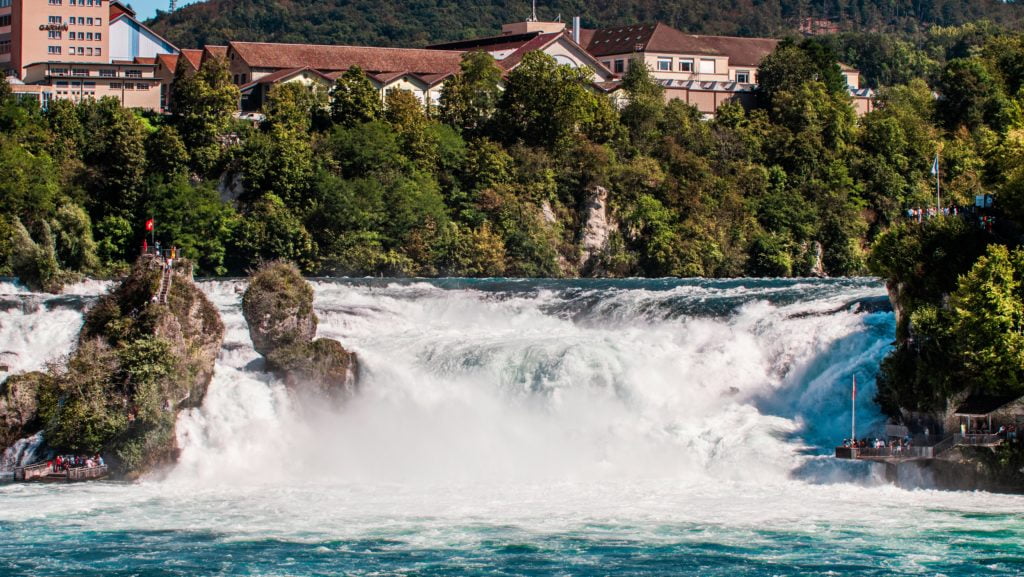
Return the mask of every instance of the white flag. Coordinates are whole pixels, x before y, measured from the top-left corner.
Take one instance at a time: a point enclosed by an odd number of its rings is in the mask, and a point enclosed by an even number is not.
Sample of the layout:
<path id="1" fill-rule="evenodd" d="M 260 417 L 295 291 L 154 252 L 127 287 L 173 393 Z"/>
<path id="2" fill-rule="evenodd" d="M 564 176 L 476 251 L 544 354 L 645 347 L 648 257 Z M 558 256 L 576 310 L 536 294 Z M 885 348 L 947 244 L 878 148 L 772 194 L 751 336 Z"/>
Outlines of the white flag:
<path id="1" fill-rule="evenodd" d="M 936 155 L 934 159 L 933 164 L 931 170 L 931 174 L 937 176 L 939 173 L 939 162 L 938 155 Z"/>

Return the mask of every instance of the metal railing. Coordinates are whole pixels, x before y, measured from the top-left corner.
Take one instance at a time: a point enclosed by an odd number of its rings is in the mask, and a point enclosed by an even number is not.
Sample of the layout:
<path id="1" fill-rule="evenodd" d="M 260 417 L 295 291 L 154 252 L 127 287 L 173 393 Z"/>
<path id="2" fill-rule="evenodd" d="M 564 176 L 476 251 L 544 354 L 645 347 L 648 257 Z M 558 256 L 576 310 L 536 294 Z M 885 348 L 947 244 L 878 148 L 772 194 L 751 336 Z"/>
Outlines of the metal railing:
<path id="1" fill-rule="evenodd" d="M 1004 438 L 998 434 L 955 434 L 955 444 L 969 446 L 991 446 L 1000 444 Z"/>
<path id="2" fill-rule="evenodd" d="M 919 447 L 911 446 L 909 447 L 892 447 L 870 448 L 855 448 L 853 458 L 932 458 L 933 454 L 933 447 Z"/>
<path id="3" fill-rule="evenodd" d="M 54 471 L 50 462 L 43 462 L 28 466 L 16 468 L 14 474 L 14 479 L 18 481 L 27 481 L 45 477 Z"/>
<path id="4" fill-rule="evenodd" d="M 68 482 L 91 480 L 101 478 L 108 474 L 108 467 L 105 465 L 97 465 L 99 466 L 70 468 L 67 472 Z"/>

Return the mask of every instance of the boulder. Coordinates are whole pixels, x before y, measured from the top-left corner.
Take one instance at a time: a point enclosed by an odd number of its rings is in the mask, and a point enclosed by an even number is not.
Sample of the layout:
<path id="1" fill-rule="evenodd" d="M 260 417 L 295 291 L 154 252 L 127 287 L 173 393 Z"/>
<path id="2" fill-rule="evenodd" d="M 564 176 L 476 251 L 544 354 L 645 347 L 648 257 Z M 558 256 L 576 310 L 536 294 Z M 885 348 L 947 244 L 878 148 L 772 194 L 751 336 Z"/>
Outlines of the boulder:
<path id="1" fill-rule="evenodd" d="M 38 431 L 38 392 L 50 379 L 49 375 L 39 372 L 31 372 L 13 375 L 0 384 L 0 448 L 8 447 L 20 439 L 31 435 Z"/>
<path id="2" fill-rule="evenodd" d="M 200 405 L 211 380 L 225 330 L 216 308 L 192 281 L 190 263 L 179 259 L 170 277 L 172 282 L 164 303 L 155 302 L 164 275 L 161 260 L 147 255 L 137 261 L 126 278 L 104 296 L 87 312 L 77 348 L 61 371 L 56 369 L 49 375 L 50 382 L 38 391 L 39 416 L 49 450 L 80 454 L 102 453 L 117 477 L 132 478 L 176 460 L 177 452 L 175 428 L 178 411 Z"/>
<path id="3" fill-rule="evenodd" d="M 285 381 L 286 385 L 294 389 L 309 389 L 333 396 L 344 396 L 354 391 L 358 375 L 358 365 L 356 355 L 348 351 L 337 341 L 332 339 L 314 339 L 318 321 L 313 309 L 313 291 L 295 265 L 281 261 L 265 264 L 252 277 L 243 298 L 243 311 L 255 349 L 266 357 L 268 368 Z"/>
<path id="4" fill-rule="evenodd" d="M 249 285 L 243 296 L 243 312 L 255 350 L 266 357 L 278 348 L 312 341 L 315 335 L 318 321 L 313 309 L 313 291 L 295 265 L 282 261 L 274 261 L 263 266 L 250 279 Z"/>

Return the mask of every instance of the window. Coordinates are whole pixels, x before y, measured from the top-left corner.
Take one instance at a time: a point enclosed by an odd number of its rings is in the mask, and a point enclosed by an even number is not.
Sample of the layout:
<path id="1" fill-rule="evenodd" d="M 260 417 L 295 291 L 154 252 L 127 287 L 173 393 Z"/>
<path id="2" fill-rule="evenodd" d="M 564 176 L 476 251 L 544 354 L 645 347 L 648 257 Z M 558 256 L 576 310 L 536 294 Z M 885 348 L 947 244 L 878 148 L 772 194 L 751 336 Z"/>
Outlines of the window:
<path id="1" fill-rule="evenodd" d="M 735 81 L 738 83 L 750 83 L 750 70 L 737 70 L 735 76 Z"/>
<path id="2" fill-rule="evenodd" d="M 122 83 L 111 83 L 109 87 L 113 90 L 119 90 L 123 87 Z"/>
<path id="3" fill-rule="evenodd" d="M 127 90 L 134 90 L 134 84 L 129 82 L 125 83 L 124 84 L 124 89 Z"/>
<path id="4" fill-rule="evenodd" d="M 619 59 L 621 60 L 615 60 L 614 67 L 614 72 L 617 73 L 623 73 L 624 71 L 624 60 Z"/>
<path id="5" fill-rule="evenodd" d="M 78 25 L 84 25 L 85 23 L 85 18 L 83 17 L 78 17 L 77 19 Z"/>
<path id="6" fill-rule="evenodd" d="M 97 32 L 94 35 L 95 40 L 98 41 L 102 40 L 102 34 Z"/>
<path id="7" fill-rule="evenodd" d="M 60 5 L 62 4 L 61 0 L 48 0 L 48 4 L 51 5 Z"/>
<path id="8" fill-rule="evenodd" d="M 11 24 L 11 16 L 9 15 L 2 15 L 4 16 L 0 16 L 0 27 L 4 27 L 12 25 Z"/>
<path id="9" fill-rule="evenodd" d="M 668 57 L 668 58 L 659 57 L 657 60 L 657 71 L 672 71 L 672 58 Z"/>
<path id="10" fill-rule="evenodd" d="M 48 32 L 48 38 L 51 39 L 55 39 L 60 40 L 62 37 L 62 32 L 58 30 L 51 30 L 49 31 Z"/>
<path id="11" fill-rule="evenodd" d="M 242 75 L 241 73 L 241 84 L 243 84 L 243 85 L 247 83 L 247 74 L 243 73 Z"/>
<path id="12" fill-rule="evenodd" d="M 607 68 L 610 70 L 612 69 L 612 61 L 608 60 L 610 61 L 602 61 L 602 64 Z"/>
<path id="13" fill-rule="evenodd" d="M 125 73 L 125 77 L 128 78 L 142 78 L 142 72 L 139 70 L 126 70 Z"/>
<path id="14" fill-rule="evenodd" d="M 7 7 L 11 6 L 12 2 L 12 0 L 0 0 L 0 8 Z"/>
<path id="15" fill-rule="evenodd" d="M 87 89 L 95 89 L 97 83 L 93 82 L 84 82 L 84 87 Z"/>
<path id="16" fill-rule="evenodd" d="M 96 27 L 97 26 L 101 26 L 102 24 L 102 19 L 100 18 L 96 18 L 94 23 Z"/>
<path id="17" fill-rule="evenodd" d="M 90 32 L 85 34 L 85 39 L 91 41 L 93 40 L 93 33 Z"/>
<path id="18" fill-rule="evenodd" d="M 88 47 L 87 49 L 86 47 L 86 55 L 91 56 L 93 55 L 93 49 L 92 47 Z"/>
<path id="19" fill-rule="evenodd" d="M 69 4 L 70 6 L 74 6 L 77 4 L 77 0 L 69 0 Z"/>
<path id="20" fill-rule="evenodd" d="M 136 89 L 139 90 L 148 90 L 149 88 L 149 84 L 137 83 L 136 85 Z"/>
<path id="21" fill-rule="evenodd" d="M 678 70 L 681 72 L 685 72 L 692 73 L 694 69 L 693 64 L 693 59 L 680 59 L 678 65 Z"/>
<path id="22" fill-rule="evenodd" d="M 113 70 L 106 69 L 103 69 L 99 70 L 99 76 L 109 78 L 116 77 L 116 72 Z"/>
<path id="23" fill-rule="evenodd" d="M 76 69 L 72 69 L 72 75 L 75 76 L 89 76 L 89 70 L 87 69 L 83 69 L 80 68 Z"/>
<path id="24" fill-rule="evenodd" d="M 96 48 L 95 51 L 95 55 L 97 56 L 101 56 L 102 54 L 102 49 L 100 48 Z"/>
<path id="25" fill-rule="evenodd" d="M 58 24 L 58 25 L 62 23 L 62 17 L 60 16 L 49 16 L 48 19 L 48 23 L 51 24 Z"/>
<path id="26" fill-rule="evenodd" d="M 86 19 L 86 24 L 90 26 L 93 26 L 94 19 L 90 17 Z"/>
<path id="27" fill-rule="evenodd" d="M 715 74 L 715 59 L 701 59 L 699 66 L 699 74 Z"/>
<path id="28" fill-rule="evenodd" d="M 61 54 L 61 47 L 59 46 L 48 46 L 47 49 L 47 53 L 51 55 L 57 55 Z"/>
<path id="29" fill-rule="evenodd" d="M 50 70 L 50 74 L 53 75 L 63 76 L 68 74 L 68 69 L 64 68 L 51 68 Z"/>
<path id="30" fill-rule="evenodd" d="M 61 87 L 65 88 L 69 85 L 67 81 L 58 81 L 55 83 L 56 87 L 61 88 Z"/>
<path id="31" fill-rule="evenodd" d="M 6 54 L 10 53 L 11 49 L 11 40 L 4 40 L 0 42 L 0 54 Z"/>

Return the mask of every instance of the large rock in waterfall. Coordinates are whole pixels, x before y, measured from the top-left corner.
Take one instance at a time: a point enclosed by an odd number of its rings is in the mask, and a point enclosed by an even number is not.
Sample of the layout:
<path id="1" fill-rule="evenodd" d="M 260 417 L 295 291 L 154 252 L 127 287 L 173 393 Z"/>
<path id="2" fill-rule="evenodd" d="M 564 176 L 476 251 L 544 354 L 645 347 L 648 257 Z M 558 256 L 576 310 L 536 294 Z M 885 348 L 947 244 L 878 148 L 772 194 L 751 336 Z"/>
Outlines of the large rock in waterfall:
<path id="1" fill-rule="evenodd" d="M 291 388 L 310 388 L 336 396 L 346 395 L 354 390 L 358 373 L 358 366 L 355 354 L 348 351 L 337 341 L 332 339 L 314 339 L 318 322 L 313 307 L 313 290 L 294 265 L 283 261 L 275 261 L 262 266 L 252 277 L 243 298 L 243 311 L 255 349 L 266 358 L 269 369 L 280 376 Z"/>
<path id="2" fill-rule="evenodd" d="M 126 278 L 88 310 L 77 347 L 63 367 L 53 367 L 50 372 L 11 376 L 4 387 L 3 421 L 8 428 L 3 444 L 10 445 L 11 435 L 26 436 L 42 429 L 47 452 L 82 454 L 102 453 L 116 476 L 132 478 L 177 459 L 175 427 L 178 411 L 200 406 L 210 382 L 225 330 L 216 308 L 192 282 L 190 264 L 178 260 L 173 272 L 165 274 L 161 260 L 147 255 L 137 261 Z M 157 297 L 166 277 L 170 283 L 163 300 Z"/>
<path id="3" fill-rule="evenodd" d="M 0 384 L 0 452 L 22 438 L 27 437 L 38 431 L 39 427 L 38 410 L 38 392 L 40 388 L 50 381 L 51 377 L 45 373 L 37 372 L 31 372 L 11 376 Z"/>

